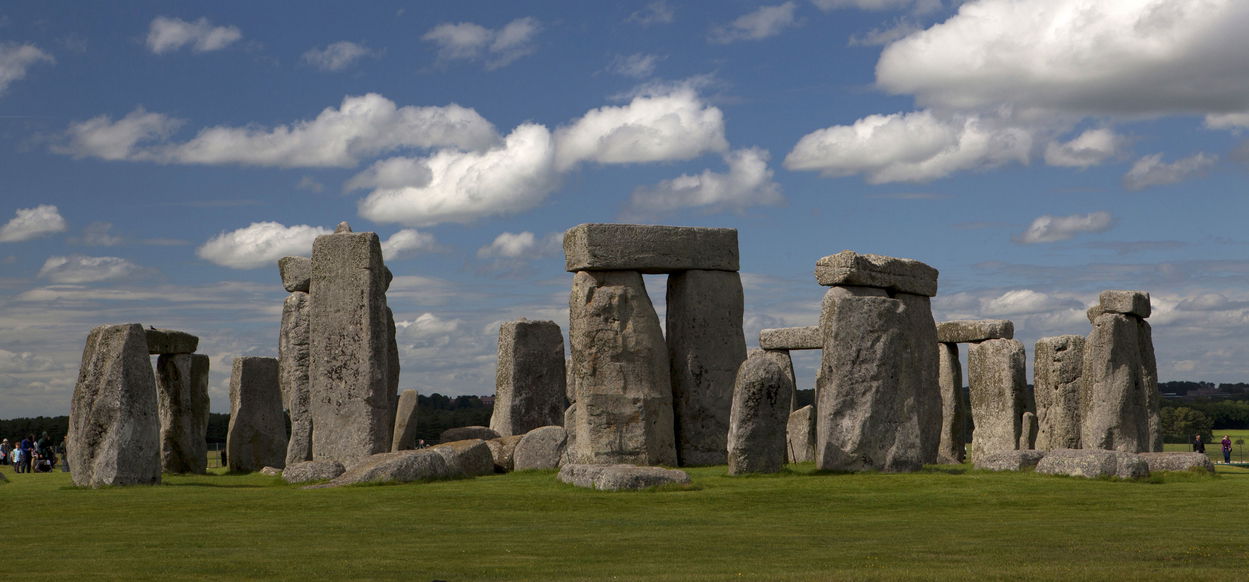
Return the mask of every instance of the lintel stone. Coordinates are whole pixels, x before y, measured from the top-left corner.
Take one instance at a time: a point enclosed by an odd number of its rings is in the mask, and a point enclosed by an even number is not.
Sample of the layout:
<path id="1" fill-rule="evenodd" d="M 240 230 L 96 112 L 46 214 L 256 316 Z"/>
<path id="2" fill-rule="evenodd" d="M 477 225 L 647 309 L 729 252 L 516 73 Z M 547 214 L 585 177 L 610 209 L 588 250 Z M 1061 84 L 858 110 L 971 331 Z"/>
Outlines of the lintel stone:
<path id="1" fill-rule="evenodd" d="M 967 343 L 983 341 L 994 339 L 1013 339 L 1013 322 L 1009 320 L 955 320 L 937 323 L 937 343 Z"/>
<path id="2" fill-rule="evenodd" d="M 836 254 L 820 258 L 816 263 L 815 274 L 818 283 L 823 286 L 863 286 L 887 289 L 892 291 L 932 297 L 937 294 L 938 270 L 917 260 L 869 254 L 859 254 L 848 249 Z"/>
<path id="3" fill-rule="evenodd" d="M 1099 305 L 1103 312 L 1118 313 L 1132 315 L 1142 318 L 1148 318 L 1151 313 L 1150 295 L 1143 291 L 1117 290 L 1104 290 L 1099 295 Z"/>
<path id="4" fill-rule="evenodd" d="M 822 336 L 819 326 L 814 326 L 766 329 L 760 332 L 759 340 L 761 349 L 805 350 L 822 348 Z"/>
<path id="5" fill-rule="evenodd" d="M 278 265 L 284 289 L 289 292 L 308 292 L 310 288 L 310 282 L 312 270 L 311 258 L 299 256 L 287 256 L 278 260 Z"/>
<path id="6" fill-rule="evenodd" d="M 637 271 L 648 274 L 663 274 L 689 270 L 739 271 L 738 237 L 736 229 L 623 224 L 578 224 L 566 232 L 563 241 L 567 272 L 616 270 L 625 271 Z"/>
<path id="7" fill-rule="evenodd" d="M 167 329 L 159 329 L 151 327 L 145 329 L 146 338 L 149 354 L 190 354 L 195 352 L 198 346 L 199 337 L 185 332 Z"/>

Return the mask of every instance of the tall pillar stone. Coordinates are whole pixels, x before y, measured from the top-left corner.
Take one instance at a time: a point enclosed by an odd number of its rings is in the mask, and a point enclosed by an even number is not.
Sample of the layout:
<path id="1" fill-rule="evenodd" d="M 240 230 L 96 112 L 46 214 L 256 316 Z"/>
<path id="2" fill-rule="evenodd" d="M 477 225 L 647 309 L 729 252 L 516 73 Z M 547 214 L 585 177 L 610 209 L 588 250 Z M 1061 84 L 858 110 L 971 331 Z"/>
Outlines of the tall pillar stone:
<path id="1" fill-rule="evenodd" d="M 1150 315 L 1149 294 L 1138 291 L 1103 291 L 1093 318 L 1092 330 L 1085 343 L 1081 382 L 1081 447 L 1133 452 L 1162 451 L 1161 430 L 1158 411 L 1160 396 L 1157 386 L 1157 373 L 1150 326 L 1144 319 Z"/>
<path id="2" fill-rule="evenodd" d="M 938 375 L 942 405 L 942 418 L 938 462 L 946 464 L 959 464 L 965 461 L 966 429 L 968 406 L 962 387 L 962 373 L 958 345 L 954 343 L 937 343 L 937 352 L 939 367 Z"/>
<path id="3" fill-rule="evenodd" d="M 192 371 L 193 358 L 191 354 L 160 354 L 156 362 L 156 382 L 160 432 L 162 471 L 168 473 L 204 473 L 206 469 L 206 445 L 204 432 L 196 430 L 197 426 L 202 429 L 206 427 L 206 422 L 196 422 L 193 395 L 194 377 Z"/>
<path id="4" fill-rule="evenodd" d="M 161 474 L 160 426 L 156 384 L 144 329 L 139 323 L 97 326 L 88 335 L 70 409 L 68 440 L 68 453 L 74 484 L 80 487 L 95 487 L 160 483 Z"/>
<path id="5" fill-rule="evenodd" d="M 975 426 L 973 437 L 974 454 L 978 458 L 984 455 L 998 452 L 1018 450 L 1022 432 L 1022 416 L 1027 409 L 1025 352 L 1022 343 L 1013 339 L 993 339 L 971 344 L 969 348 L 968 369 L 971 411 Z"/>
<path id="6" fill-rule="evenodd" d="M 1037 450 L 1078 449 L 1081 445 L 1080 380 L 1082 372 L 1085 338 L 1077 334 L 1042 338 L 1037 341 L 1034 353 L 1034 396 L 1037 409 L 1038 432 L 1035 444 Z"/>
<path id="7" fill-rule="evenodd" d="M 807 405 L 790 413 L 787 422 L 786 434 L 787 440 L 787 453 L 789 462 L 794 463 L 814 462 L 815 458 L 816 441 L 815 434 L 815 417 L 814 406 Z"/>
<path id="8" fill-rule="evenodd" d="M 289 413 L 291 425 L 291 433 L 285 459 L 286 466 L 312 459 L 312 421 L 310 409 L 311 399 L 309 373 L 310 362 L 309 297 L 307 292 L 294 291 L 284 300 L 279 338 L 279 381 L 284 405 Z M 312 267 L 308 261 L 308 271 Z"/>
<path id="9" fill-rule="evenodd" d="M 735 378 L 739 367 L 747 357 L 743 327 L 744 299 L 739 275 L 736 271 L 689 270 L 670 274 L 667 283 L 666 326 L 665 337 L 670 365 L 678 462 L 683 466 L 716 465 L 725 463 Z M 786 405 L 790 406 L 792 394 L 786 394 Z"/>
<path id="10" fill-rule="evenodd" d="M 191 354 L 190 378 L 191 395 L 190 430 L 192 447 L 191 457 L 195 463 L 194 467 L 198 468 L 197 473 L 205 473 L 207 469 L 207 429 L 210 416 L 210 399 L 208 391 L 210 378 L 210 356 L 203 354 Z"/>
<path id="11" fill-rule="evenodd" d="M 1035 442 L 1038 431 L 1038 422 L 1035 412 L 1029 411 L 1025 411 L 1021 418 L 1021 425 L 1020 440 L 1018 444 L 1018 450 L 1031 450 L 1035 448 Z"/>
<path id="12" fill-rule="evenodd" d="M 231 412 L 227 436 L 227 465 L 230 471 L 255 472 L 267 466 L 283 468 L 287 446 L 287 438 L 279 384 L 279 367 L 277 358 L 255 357 L 240 357 L 234 359 L 230 383 Z"/>
<path id="13" fill-rule="evenodd" d="M 566 375 L 562 329 L 552 321 L 530 321 L 522 320 L 501 323 L 498 340 L 495 401 L 489 427 L 503 436 L 522 435 L 540 427 L 563 424 L 566 398 Z"/>
<path id="14" fill-rule="evenodd" d="M 789 396 L 793 389 L 793 381 L 785 366 L 785 361 L 778 353 L 755 349 L 739 367 L 732 396 L 731 418 L 727 440 L 727 454 L 728 474 L 733 475 L 753 473 L 774 473 L 780 471 L 786 460 L 786 428 L 790 407 Z"/>
<path id="15" fill-rule="evenodd" d="M 942 430 L 943 406 L 939 375 L 939 363 L 937 355 L 930 347 L 937 343 L 936 325 L 932 315 L 930 297 L 922 295 L 898 292 L 892 296 L 907 305 L 904 337 L 911 343 L 904 356 L 911 368 L 911 374 L 902 377 L 913 384 L 906 389 L 915 395 L 917 420 L 919 426 L 922 460 L 925 464 L 938 462 Z"/>
<path id="16" fill-rule="evenodd" d="M 416 432 L 417 428 L 417 416 L 419 395 L 417 390 L 409 389 L 402 392 L 398 400 L 394 433 L 392 441 L 392 452 L 415 449 L 417 444 Z"/>

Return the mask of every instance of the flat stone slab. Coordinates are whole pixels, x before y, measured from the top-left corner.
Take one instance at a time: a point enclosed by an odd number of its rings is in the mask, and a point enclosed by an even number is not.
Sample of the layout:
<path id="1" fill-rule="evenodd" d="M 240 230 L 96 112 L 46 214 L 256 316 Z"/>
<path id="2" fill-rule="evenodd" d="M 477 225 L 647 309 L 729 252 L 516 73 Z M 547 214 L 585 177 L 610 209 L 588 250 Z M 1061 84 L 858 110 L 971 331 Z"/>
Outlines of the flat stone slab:
<path id="1" fill-rule="evenodd" d="M 186 332 L 167 329 L 158 329 L 150 327 L 145 329 L 148 350 L 148 354 L 190 354 L 195 352 L 198 346 L 199 338 Z"/>
<path id="2" fill-rule="evenodd" d="M 440 434 L 439 443 L 448 443 L 471 439 L 490 440 L 502 437 L 496 430 L 483 426 L 467 426 L 465 427 L 455 427 L 445 430 Z"/>
<path id="3" fill-rule="evenodd" d="M 563 242 L 567 271 L 623 270 L 654 274 L 691 270 L 739 271 L 738 237 L 736 229 L 623 224 L 591 224 L 578 225 L 566 231 Z"/>
<path id="4" fill-rule="evenodd" d="M 764 329 L 760 331 L 759 342 L 760 348 L 765 349 L 803 350 L 822 349 L 822 335 L 818 325 L 799 327 Z"/>
<path id="5" fill-rule="evenodd" d="M 1148 462 L 1140 455 L 1135 453 L 1097 449 L 1058 449 L 1048 452 L 1037 465 L 1036 473 L 1062 475 L 1094 479 L 1108 477 L 1114 477 L 1122 479 L 1136 479 L 1150 476 Z"/>
<path id="6" fill-rule="evenodd" d="M 1014 327 L 1013 322 L 1009 320 L 955 320 L 937 323 L 937 342 L 942 343 L 967 343 L 983 341 L 994 339 L 1013 339 Z"/>
<path id="7" fill-rule="evenodd" d="M 823 286 L 866 286 L 931 297 L 937 294 L 938 270 L 917 260 L 870 254 L 859 254 L 847 249 L 836 254 L 820 258 L 816 263 L 815 274 L 818 283 Z"/>
<path id="8" fill-rule="evenodd" d="M 691 482 L 689 475 L 681 470 L 623 464 L 605 465 L 581 464 L 572 464 L 563 466 L 557 477 L 560 481 L 579 487 L 608 491 L 637 490 L 646 489 L 669 484 L 687 484 Z"/>
<path id="9" fill-rule="evenodd" d="M 974 468 L 992 471 L 1021 471 L 1028 468 L 1034 468 L 1044 457 L 1047 452 L 1036 450 L 1015 450 L 1011 451 L 1001 451 L 975 457 Z"/>
<path id="10" fill-rule="evenodd" d="M 345 473 L 345 467 L 339 462 L 332 460 L 316 460 L 295 463 L 286 467 L 282 474 L 283 480 L 291 484 L 299 484 L 314 481 L 332 480 Z"/>
<path id="11" fill-rule="evenodd" d="M 312 262 L 310 257 L 289 256 L 278 259 L 278 266 L 284 289 L 289 292 L 309 292 L 312 270 Z"/>
<path id="12" fill-rule="evenodd" d="M 480 439 L 468 439 L 436 445 L 427 449 L 441 455 L 452 470 L 468 476 L 488 475 L 494 473 L 494 457 L 485 441 Z"/>
<path id="13" fill-rule="evenodd" d="M 1202 453 L 1190 452 L 1148 452 L 1137 454 L 1146 460 L 1150 473 L 1164 471 L 1187 471 L 1202 470 L 1211 474 L 1215 474 L 1215 468 L 1209 457 Z"/>
<path id="14" fill-rule="evenodd" d="M 1104 290 L 1099 295 L 1099 305 L 1102 312 L 1117 313 L 1132 315 L 1143 318 L 1148 318 L 1151 313 L 1151 305 L 1149 293 L 1143 291 L 1123 290 Z"/>
<path id="15" fill-rule="evenodd" d="M 407 482 L 429 480 L 437 480 L 459 478 L 465 475 L 449 465 L 442 455 L 432 449 L 422 449 L 370 455 L 341 475 L 328 483 L 305 487 L 305 489 L 329 488 L 361 483 Z"/>

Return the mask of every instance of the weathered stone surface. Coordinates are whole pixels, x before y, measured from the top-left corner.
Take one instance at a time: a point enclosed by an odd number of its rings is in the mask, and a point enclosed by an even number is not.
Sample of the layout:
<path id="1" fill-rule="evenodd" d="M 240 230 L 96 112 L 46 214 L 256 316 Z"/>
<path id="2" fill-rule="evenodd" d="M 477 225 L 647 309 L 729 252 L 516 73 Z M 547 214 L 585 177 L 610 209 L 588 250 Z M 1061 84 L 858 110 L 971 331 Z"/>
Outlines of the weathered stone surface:
<path id="1" fill-rule="evenodd" d="M 815 458 L 815 414 L 813 405 L 808 405 L 791 412 L 788 417 L 786 428 L 787 450 L 787 458 L 790 463 L 798 463 L 813 462 Z"/>
<path id="2" fill-rule="evenodd" d="M 767 349 L 766 352 L 781 364 L 789 380 L 790 385 L 794 387 L 788 397 L 789 406 L 788 407 L 790 412 L 797 409 L 797 387 L 792 358 L 789 350 L 781 350 Z"/>
<path id="3" fill-rule="evenodd" d="M 318 488 L 335 487 L 360 483 L 408 482 L 459 478 L 465 475 L 456 468 L 449 464 L 442 454 L 430 448 L 371 455 L 358 462 L 342 474 L 325 484 L 308 486 L 304 488 Z"/>
<path id="4" fill-rule="evenodd" d="M 1211 474 L 1215 474 L 1215 466 L 1206 454 L 1193 452 L 1145 452 L 1137 454 L 1146 461 L 1150 473 L 1166 471 L 1204 471 Z"/>
<path id="5" fill-rule="evenodd" d="M 971 344 L 968 351 L 968 371 L 970 394 L 970 406 L 975 427 L 973 435 L 973 447 L 976 456 L 1004 451 L 1017 450 L 1020 441 L 1023 413 L 1027 410 L 1026 391 L 1025 351 L 1021 342 L 1011 339 L 997 339 Z"/>
<path id="6" fill-rule="evenodd" d="M 93 487 L 160 483 L 161 470 L 160 426 L 155 381 L 145 334 L 141 324 L 96 326 L 88 335 L 70 409 L 68 440 L 68 453 L 74 484 L 81 487 Z"/>
<path id="7" fill-rule="evenodd" d="M 307 257 L 295 256 L 287 256 L 278 260 L 278 266 L 284 289 L 289 292 L 308 292 L 310 288 L 312 265 L 311 259 Z"/>
<path id="8" fill-rule="evenodd" d="M 576 449 L 571 457 L 578 462 L 612 463 L 629 462 L 650 465 L 675 465 L 676 459 L 672 398 L 667 350 L 659 322 L 639 273 L 620 271 L 581 271 L 574 275 L 570 301 L 570 334 L 572 375 L 576 397 L 577 434 L 574 438 Z"/>
<path id="9" fill-rule="evenodd" d="M 1034 447 L 1041 450 L 1067 448 L 1080 448 L 1081 425 L 1080 410 L 1080 380 L 1082 371 L 1085 338 L 1076 334 L 1043 338 L 1037 341 L 1034 353 L 1034 392 L 1038 425 L 1038 432 Z"/>
<path id="10" fill-rule="evenodd" d="M 393 448 L 394 428 L 398 411 L 399 390 L 400 376 L 401 371 L 397 340 L 396 336 L 397 332 L 392 309 L 387 306 L 385 309 L 387 329 L 387 376 L 386 393 L 389 397 L 389 406 L 390 416 L 388 420 L 392 430 L 388 445 Z"/>
<path id="11" fill-rule="evenodd" d="M 780 471 L 786 460 L 786 428 L 791 404 L 790 395 L 793 389 L 792 378 L 787 373 L 784 362 L 778 359 L 775 352 L 753 349 L 738 370 L 732 398 L 732 407 L 728 438 L 728 474 L 735 475 L 754 473 L 774 473 Z"/>
<path id="12" fill-rule="evenodd" d="M 1099 306 L 1104 313 L 1116 313 L 1134 315 L 1141 318 L 1148 318 L 1151 314 L 1151 304 L 1149 292 L 1140 291 L 1119 290 L 1104 290 L 1099 295 Z"/>
<path id="13" fill-rule="evenodd" d="M 605 465 L 583 464 L 571 464 L 561 468 L 557 478 L 562 482 L 579 487 L 608 491 L 637 490 L 672 484 L 687 484 L 691 481 L 687 473 L 681 470 L 623 464 Z"/>
<path id="14" fill-rule="evenodd" d="M 190 354 L 195 352 L 198 346 L 199 338 L 187 332 L 165 329 L 147 328 L 145 332 L 149 354 Z"/>
<path id="15" fill-rule="evenodd" d="M 826 327 L 835 325 L 838 320 L 837 313 L 841 298 L 851 296 L 871 296 L 888 297 L 887 290 L 870 287 L 836 286 L 826 291 L 822 299 L 820 323 L 822 337 L 831 332 Z M 821 394 L 821 387 L 825 382 L 821 379 L 825 369 L 821 366 L 817 369 L 817 373 L 814 400 L 817 410 Z"/>
<path id="16" fill-rule="evenodd" d="M 1018 450 L 1025 450 L 1034 449 L 1036 437 L 1038 431 L 1037 418 L 1035 413 L 1031 411 L 1025 411 L 1022 416 L 1020 438 L 1018 445 Z"/>
<path id="17" fill-rule="evenodd" d="M 498 339 L 495 400 L 490 427 L 503 436 L 526 433 L 538 427 L 561 424 L 566 406 L 566 377 L 563 336 L 560 327 L 552 321 L 531 321 L 523 320 L 501 323 Z"/>
<path id="18" fill-rule="evenodd" d="M 485 441 L 480 439 L 469 439 L 439 444 L 428 449 L 441 455 L 452 470 L 468 476 L 488 475 L 494 473 L 494 458 Z"/>
<path id="19" fill-rule="evenodd" d="M 239 357 L 234 359 L 230 383 L 231 412 L 227 437 L 227 465 L 230 471 L 255 472 L 266 466 L 283 467 L 288 444 L 278 379 L 278 363 L 276 358 L 258 357 Z"/>
<path id="20" fill-rule="evenodd" d="M 207 465 L 206 432 L 208 408 L 196 411 L 194 392 L 202 392 L 202 398 L 207 399 L 208 357 L 203 355 L 194 356 L 190 354 L 161 354 L 156 360 L 156 379 L 160 434 L 162 471 L 169 473 L 205 473 Z M 199 357 L 202 369 L 198 376 L 193 372 L 193 360 Z M 197 412 L 201 413 L 203 417 L 197 417 Z"/>
<path id="21" fill-rule="evenodd" d="M 1014 331 L 1013 321 L 1008 320 L 955 320 L 937 323 L 937 341 L 943 343 L 967 343 L 983 341 L 991 339 L 1012 339 Z"/>
<path id="22" fill-rule="evenodd" d="M 1046 453 L 1043 459 L 1037 464 L 1036 473 L 1063 475 L 1088 478 L 1116 477 L 1122 479 L 1137 479 L 1149 476 L 1149 469 L 1147 461 L 1139 455 L 1127 452 L 1096 449 L 1056 449 Z"/>
<path id="23" fill-rule="evenodd" d="M 417 444 L 417 417 L 418 391 L 413 389 L 403 391 L 400 396 L 397 407 L 396 419 L 392 442 L 392 452 L 415 449 Z"/>
<path id="24" fill-rule="evenodd" d="M 1020 449 L 1022 450 L 1000 451 L 976 456 L 974 463 L 974 468 L 993 471 L 1021 471 L 1028 468 L 1035 468 L 1047 452 L 1030 449 Z"/>
<path id="25" fill-rule="evenodd" d="M 1082 447 L 1135 452 L 1160 451 L 1162 447 L 1158 407 L 1160 398 L 1157 385 L 1157 371 L 1149 323 L 1137 317 L 1116 313 L 1104 313 L 1097 317 L 1084 348 L 1081 384 L 1081 443 Z"/>
<path id="26" fill-rule="evenodd" d="M 767 349 L 802 350 L 817 349 L 822 349 L 819 325 L 815 326 L 766 329 L 760 331 L 759 342 L 760 348 Z"/>
<path id="27" fill-rule="evenodd" d="M 902 369 L 908 372 L 899 376 L 906 394 L 914 394 L 920 441 L 921 461 L 926 464 L 937 462 L 942 429 L 943 407 L 939 382 L 939 364 L 937 354 L 931 347 L 936 344 L 936 325 L 931 312 L 931 301 L 929 297 L 907 293 L 897 293 L 894 298 L 901 301 L 905 307 L 905 323 L 903 336 L 908 344 L 902 356 Z"/>
<path id="28" fill-rule="evenodd" d="M 939 365 L 938 380 L 942 405 L 942 416 L 938 455 L 938 462 L 945 464 L 958 464 L 964 462 L 966 454 L 966 429 L 969 406 L 963 390 L 962 371 L 957 344 L 945 343 L 938 343 L 936 347 Z"/>
<path id="29" fill-rule="evenodd" d="M 516 446 L 513 456 L 513 466 L 515 471 L 553 469 L 558 467 L 563 457 L 567 439 L 567 433 L 562 426 L 545 426 L 533 430 L 524 435 Z"/>
<path id="30" fill-rule="evenodd" d="M 514 454 L 516 447 L 520 441 L 526 435 L 510 435 L 512 436 L 502 437 L 485 441 L 491 452 L 494 463 L 494 469 L 496 473 L 506 473 L 514 470 Z"/>
<path id="31" fill-rule="evenodd" d="M 284 300 L 278 346 L 279 350 L 279 382 L 284 406 L 290 414 L 291 430 L 285 461 L 287 465 L 312 459 L 312 442 L 311 389 L 309 376 L 310 362 L 309 294 L 297 291 L 292 293 Z"/>
<path id="32" fill-rule="evenodd" d="M 464 427 L 454 427 L 443 431 L 439 437 L 439 443 L 446 443 L 464 440 L 478 439 L 481 440 L 489 440 L 501 437 L 499 433 L 488 427 L 480 426 L 468 426 Z"/>
<path id="33" fill-rule="evenodd" d="M 310 408 L 313 430 L 313 459 L 335 459 L 346 464 L 369 455 L 389 450 L 393 434 L 394 392 L 391 386 L 390 338 L 385 297 L 384 268 L 378 236 L 371 232 L 358 233 L 343 232 L 316 237 L 313 247 L 310 293 Z"/>
<path id="34" fill-rule="evenodd" d="M 208 391 L 210 379 L 210 356 L 202 354 L 192 354 L 190 372 L 190 394 L 191 398 L 189 419 L 190 419 L 189 432 L 194 443 L 191 448 L 191 458 L 203 464 L 195 465 L 203 468 L 200 472 L 206 472 L 207 464 L 207 445 L 206 438 L 211 404 Z"/>
<path id="35" fill-rule="evenodd" d="M 291 484 L 299 484 L 314 481 L 327 481 L 337 478 L 345 472 L 344 466 L 336 461 L 330 460 L 322 460 L 318 461 L 302 461 L 287 466 L 282 473 L 283 480 Z"/>
<path id="36" fill-rule="evenodd" d="M 747 355 L 743 328 L 744 300 L 739 273 L 727 271 L 691 270 L 670 275 L 667 280 L 666 342 L 669 361 L 673 403 L 674 426 L 678 463 L 683 466 L 716 465 L 725 463 L 726 437 L 730 427 L 729 418 L 736 372 Z"/>
<path id="37" fill-rule="evenodd" d="M 650 274 L 697 270 L 737 271 L 739 267 L 738 237 L 735 229 L 622 224 L 591 224 L 578 225 L 565 232 L 563 243 L 567 271 L 633 271 Z"/>
<path id="38" fill-rule="evenodd" d="M 849 250 L 845 250 L 839 253 L 821 258 L 816 263 L 815 274 L 818 284 L 825 286 L 861 286 L 878 288 L 931 297 L 936 295 L 938 272 L 935 268 L 913 259 L 897 258 L 871 254 L 859 254 Z"/>
<path id="39" fill-rule="evenodd" d="M 264 466 L 259 472 L 264 475 L 274 477 L 281 477 L 283 470 L 275 467 L 269 466 Z"/>
<path id="40" fill-rule="evenodd" d="M 352 233 L 353 231 L 348 222 L 342 220 L 336 227 L 334 234 L 345 233 Z"/>

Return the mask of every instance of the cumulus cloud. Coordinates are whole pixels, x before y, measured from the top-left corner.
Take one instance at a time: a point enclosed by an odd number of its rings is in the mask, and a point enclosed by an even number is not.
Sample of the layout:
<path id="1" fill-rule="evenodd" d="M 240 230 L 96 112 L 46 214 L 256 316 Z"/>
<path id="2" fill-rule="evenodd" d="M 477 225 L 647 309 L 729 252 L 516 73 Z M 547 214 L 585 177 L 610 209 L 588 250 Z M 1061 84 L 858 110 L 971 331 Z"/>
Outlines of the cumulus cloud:
<path id="1" fill-rule="evenodd" d="M 277 260 L 285 256 L 308 256 L 311 252 L 314 239 L 320 235 L 332 233 L 329 229 L 304 225 L 287 227 L 277 222 L 256 222 L 244 228 L 221 233 L 206 242 L 197 249 L 198 256 L 215 264 L 236 269 L 250 269 L 275 266 Z"/>
<path id="2" fill-rule="evenodd" d="M 433 313 L 427 312 L 422 314 L 413 320 L 396 321 L 396 333 L 399 338 L 410 342 L 427 341 L 438 336 L 443 336 L 455 332 L 460 328 L 462 321 L 458 319 L 444 319 Z"/>
<path id="3" fill-rule="evenodd" d="M 110 161 L 144 159 L 153 155 L 138 145 L 167 139 L 183 122 L 158 113 L 150 113 L 139 107 L 115 123 L 110 117 L 103 115 L 70 125 L 65 134 L 66 142 L 52 145 L 52 151 L 77 158 L 94 157 Z"/>
<path id="4" fill-rule="evenodd" d="M 437 245 L 433 234 L 420 232 L 415 229 L 404 229 L 395 233 L 381 243 L 381 249 L 385 260 L 390 261 L 425 252 L 429 252 L 437 249 Z"/>
<path id="5" fill-rule="evenodd" d="M 66 231 L 67 226 L 56 205 L 40 205 L 33 208 L 23 209 L 17 209 L 15 217 L 0 227 L 0 242 L 19 242 L 29 240 L 54 233 Z"/>
<path id="6" fill-rule="evenodd" d="M 1065 216 L 1042 215 L 1034 220 L 1026 231 L 1015 237 L 1015 241 L 1024 244 L 1047 243 L 1068 240 L 1082 233 L 1094 233 L 1107 231 L 1113 224 L 1112 214 L 1102 211 L 1085 214 L 1080 214 Z"/>
<path id="7" fill-rule="evenodd" d="M 510 259 L 546 256 L 562 251 L 563 233 L 557 232 L 548 234 L 540 239 L 531 232 L 526 231 L 518 233 L 504 232 L 498 235 L 491 244 L 478 249 L 477 254 L 478 258 L 506 258 Z"/>
<path id="8" fill-rule="evenodd" d="M 42 63 L 54 63 L 55 61 L 52 56 L 32 44 L 0 43 L 0 96 L 5 93 L 10 84 L 25 77 L 27 70 L 34 65 Z"/>
<path id="9" fill-rule="evenodd" d="M 52 256 L 47 259 L 39 272 L 38 277 L 47 279 L 54 283 L 65 284 L 78 284 L 120 279 L 134 275 L 140 270 L 139 266 L 125 259 L 116 257 L 95 257 L 78 255 Z"/>
<path id="10" fill-rule="evenodd" d="M 1201 175 L 1216 162 L 1216 156 L 1200 152 L 1191 156 L 1169 163 L 1163 162 L 1161 153 L 1151 155 L 1143 157 L 1137 161 L 1123 178 L 1125 188 L 1132 190 L 1140 190 L 1148 187 L 1178 183 L 1186 179 Z"/>
<path id="11" fill-rule="evenodd" d="M 1034 138 L 1031 130 L 975 115 L 942 116 L 928 110 L 915 112 L 867 116 L 850 125 L 839 125 L 818 130 L 802 137 L 783 162 L 789 170 L 812 170 L 831 177 L 864 174 L 869 183 L 918 182 L 940 178 L 961 170 L 995 167 L 1011 161 L 1027 164 Z"/>
<path id="12" fill-rule="evenodd" d="M 663 58 L 654 54 L 636 53 L 631 55 L 615 57 L 608 68 L 610 72 L 627 77 L 642 79 L 653 75 L 657 62 Z"/>
<path id="13" fill-rule="evenodd" d="M 664 0 L 659 0 L 650 3 L 644 8 L 630 14 L 626 21 L 644 26 L 648 26 L 656 24 L 669 24 L 675 21 L 675 13 L 672 8 L 668 6 Z"/>
<path id="14" fill-rule="evenodd" d="M 1238 129 L 1249 128 L 1249 112 L 1237 112 L 1233 113 L 1207 115 L 1205 118 L 1205 127 L 1212 129 Z"/>
<path id="15" fill-rule="evenodd" d="M 768 166 L 769 153 L 759 148 L 748 148 L 724 154 L 724 160 L 729 169 L 727 173 L 717 173 L 707 170 L 698 175 L 682 175 L 673 179 L 663 181 L 654 186 L 639 188 L 632 193 L 629 203 L 629 213 L 641 215 L 669 212 L 685 208 L 701 208 L 709 211 L 730 210 L 740 211 L 750 206 L 779 204 L 783 199 L 779 184 L 773 181 L 773 172 Z"/>
<path id="16" fill-rule="evenodd" d="M 779 5 L 765 6 L 759 8 L 734 20 L 730 23 L 713 27 L 709 35 L 709 40 L 714 43 L 725 44 L 745 40 L 759 40 L 778 35 L 786 29 L 798 26 L 801 22 L 795 17 L 796 4 L 791 1 Z"/>
<path id="17" fill-rule="evenodd" d="M 496 31 L 474 23 L 442 23 L 427 32 L 421 38 L 438 46 L 439 58 L 446 60 L 484 61 L 486 69 L 499 69 L 535 51 L 535 39 L 541 30 L 541 23 L 533 17 L 517 18 Z"/>
<path id="18" fill-rule="evenodd" d="M 850 8 L 875 11 L 904 9 L 914 7 L 916 11 L 927 11 L 940 7 L 941 0 L 812 0 L 812 4 L 821 10 L 826 12 L 839 9 L 846 9 Z"/>
<path id="19" fill-rule="evenodd" d="M 1020 289 L 1008 291 L 996 297 L 983 300 L 981 306 L 981 313 L 990 316 L 1003 316 L 1041 313 L 1083 307 L 1080 303 L 1068 298 L 1062 298 L 1028 289 Z"/>
<path id="20" fill-rule="evenodd" d="M 338 41 L 330 44 L 323 48 L 312 48 L 305 52 L 302 57 L 305 62 L 321 70 L 335 72 L 343 70 L 362 58 L 374 54 L 367 46 L 347 41 Z"/>
<path id="21" fill-rule="evenodd" d="M 148 49 L 155 54 L 161 54 L 179 49 L 189 45 L 194 53 L 208 52 L 222 49 L 243 38 L 240 30 L 234 26 L 214 26 L 204 17 L 191 22 L 172 17 L 158 16 L 151 22 L 146 42 Z"/>
<path id="22" fill-rule="evenodd" d="M 32 352 L 16 352 L 0 349 L 0 372 L 11 374 L 47 371 L 54 367 L 54 363 L 51 359 Z"/>
<path id="23" fill-rule="evenodd" d="M 1057 166 L 1087 168 L 1121 156 L 1126 149 L 1128 140 L 1109 129 L 1102 128 L 1087 130 L 1066 143 L 1051 142 L 1045 147 L 1044 158 L 1048 165 Z"/>
<path id="24" fill-rule="evenodd" d="M 122 237 L 114 235 L 110 232 L 113 225 L 107 222 L 100 222 L 96 221 L 89 224 L 84 228 L 82 237 L 79 242 L 88 246 L 115 246 L 121 244 L 123 241 Z"/>

